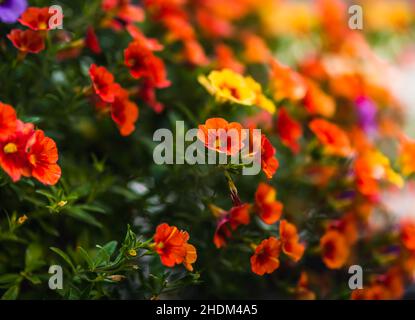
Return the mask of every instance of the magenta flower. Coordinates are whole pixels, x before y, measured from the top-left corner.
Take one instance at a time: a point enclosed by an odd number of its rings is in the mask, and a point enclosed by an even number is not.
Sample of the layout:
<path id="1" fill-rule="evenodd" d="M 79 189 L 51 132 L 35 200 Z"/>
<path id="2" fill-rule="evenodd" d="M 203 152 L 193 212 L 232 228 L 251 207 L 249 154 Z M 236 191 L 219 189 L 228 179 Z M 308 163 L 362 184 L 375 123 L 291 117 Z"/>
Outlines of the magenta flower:
<path id="1" fill-rule="evenodd" d="M 11 23 L 15 23 L 23 12 L 26 10 L 27 6 L 27 0 L 0 0 L 0 20 L 1 22 L 10 24 Z"/>

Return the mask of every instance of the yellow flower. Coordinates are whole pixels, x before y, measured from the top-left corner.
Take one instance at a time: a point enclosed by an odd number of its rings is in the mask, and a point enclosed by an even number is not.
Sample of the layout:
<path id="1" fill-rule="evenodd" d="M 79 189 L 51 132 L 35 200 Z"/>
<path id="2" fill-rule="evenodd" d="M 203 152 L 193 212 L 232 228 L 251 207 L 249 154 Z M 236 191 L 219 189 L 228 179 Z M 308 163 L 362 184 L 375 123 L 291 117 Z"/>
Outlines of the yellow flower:
<path id="1" fill-rule="evenodd" d="M 220 71 L 213 71 L 207 76 L 200 76 L 198 79 L 199 83 L 212 95 L 220 102 L 231 102 L 249 106 L 255 105 L 271 113 L 275 112 L 276 108 L 273 102 L 263 95 L 261 85 L 250 77 L 245 77 L 229 69 L 224 69 Z"/>
<path id="2" fill-rule="evenodd" d="M 136 250 L 132 249 L 131 248 L 128 252 L 130 256 L 135 257 L 137 256 L 137 254 Z"/>
<path id="3" fill-rule="evenodd" d="M 18 218 L 18 223 L 21 225 L 27 221 L 28 219 L 29 218 L 25 215 L 22 216 Z"/>

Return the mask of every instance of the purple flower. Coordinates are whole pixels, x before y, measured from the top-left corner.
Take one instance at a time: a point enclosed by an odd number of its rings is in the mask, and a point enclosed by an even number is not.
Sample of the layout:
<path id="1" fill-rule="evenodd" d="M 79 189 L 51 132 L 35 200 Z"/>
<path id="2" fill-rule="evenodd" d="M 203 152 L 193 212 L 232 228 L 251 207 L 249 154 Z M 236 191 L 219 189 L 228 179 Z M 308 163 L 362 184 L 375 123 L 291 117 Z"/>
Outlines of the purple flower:
<path id="1" fill-rule="evenodd" d="M 377 112 L 377 106 L 372 100 L 367 97 L 362 96 L 356 99 L 356 104 L 359 122 L 359 123 L 362 128 L 367 134 L 372 135 L 376 133 L 377 129 L 377 124 L 376 120 Z"/>
<path id="2" fill-rule="evenodd" d="M 11 23 L 15 23 L 23 12 L 26 10 L 27 6 L 27 0 L 0 0 L 0 20 L 1 22 L 10 24 Z"/>

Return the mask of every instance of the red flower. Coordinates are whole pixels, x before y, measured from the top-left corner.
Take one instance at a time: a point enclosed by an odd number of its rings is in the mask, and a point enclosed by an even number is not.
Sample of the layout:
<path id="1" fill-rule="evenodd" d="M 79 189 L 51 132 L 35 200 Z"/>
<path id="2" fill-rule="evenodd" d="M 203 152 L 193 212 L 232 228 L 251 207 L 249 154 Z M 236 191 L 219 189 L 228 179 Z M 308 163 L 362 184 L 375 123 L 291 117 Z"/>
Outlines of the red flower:
<path id="1" fill-rule="evenodd" d="M 280 223 L 280 238 L 282 245 L 282 249 L 284 253 L 290 257 L 296 262 L 300 260 L 304 253 L 305 249 L 304 244 L 300 243 L 298 234 L 297 229 L 295 225 L 290 223 L 283 219 Z"/>
<path id="2" fill-rule="evenodd" d="M 329 122 L 323 119 L 316 119 L 310 122 L 309 126 L 312 132 L 316 135 L 318 139 L 324 146 L 325 150 L 328 154 L 346 157 L 352 155 L 353 151 L 351 147 L 350 141 L 345 131 L 336 125 Z"/>
<path id="3" fill-rule="evenodd" d="M 195 247 L 187 243 L 189 239 L 189 235 L 187 232 L 178 230 L 178 228 L 174 226 L 170 226 L 165 223 L 158 225 L 155 235 L 154 234 L 155 250 L 159 255 L 163 264 L 168 267 L 172 267 L 177 264 L 184 264 L 187 269 L 192 270 L 191 264 L 195 262 L 197 257 Z"/>
<path id="4" fill-rule="evenodd" d="M 231 237 L 233 231 L 237 229 L 241 225 L 248 225 L 250 222 L 250 213 L 249 213 L 251 206 L 248 204 L 243 204 L 232 208 L 227 212 L 219 208 L 212 206 L 211 209 L 212 211 L 216 211 L 219 218 L 219 221 L 215 232 L 214 239 L 214 243 L 217 248 L 223 247 L 226 243 L 227 239 Z"/>
<path id="5" fill-rule="evenodd" d="M 4 140 L 0 142 L 0 165 L 5 172 L 9 175 L 14 182 L 20 180 L 21 176 L 30 176 L 29 162 L 26 154 L 28 141 L 34 132 L 34 128 L 33 124 L 25 124 L 19 120 L 17 120 L 16 130 Z"/>
<path id="6" fill-rule="evenodd" d="M 111 105 L 111 114 L 112 118 L 119 128 L 120 132 L 122 136 L 127 136 L 131 134 L 135 129 L 135 124 L 138 118 L 139 114 L 139 110 L 137 105 L 129 100 L 127 91 L 119 87 L 119 91 L 115 97 L 114 101 Z"/>
<path id="7" fill-rule="evenodd" d="M 280 218 L 282 213 L 283 207 L 282 203 L 276 200 L 276 191 L 273 187 L 269 185 L 264 183 L 260 183 L 256 192 L 255 197 L 255 206 L 259 216 L 267 224 L 273 224 L 277 222 Z"/>
<path id="8" fill-rule="evenodd" d="M 266 273 L 269 274 L 273 272 L 279 268 L 280 264 L 279 257 L 281 244 L 279 240 L 274 237 L 270 237 L 270 238 L 262 241 L 261 244 L 256 247 L 254 255 L 251 258 L 251 268 L 254 273 L 262 276 Z"/>
<path id="9" fill-rule="evenodd" d="M 44 38 L 38 32 L 30 30 L 25 30 L 25 31 L 18 29 L 13 29 L 7 36 L 18 50 L 24 53 L 39 53 L 45 49 L 45 45 Z"/>
<path id="10" fill-rule="evenodd" d="M 45 185 L 55 185 L 59 180 L 61 176 L 61 168 L 57 165 L 58 157 L 58 152 L 56 144 L 51 138 L 45 136 L 43 130 L 36 130 L 35 134 L 30 139 L 27 146 L 27 157 L 29 164 L 31 175 Z"/>
<path id="11" fill-rule="evenodd" d="M 292 150 L 293 153 L 297 154 L 300 150 L 300 146 L 298 142 L 302 135 L 302 128 L 300 123 L 294 120 L 284 108 L 280 108 L 278 115 L 277 126 L 277 132 L 280 137 L 283 144 Z"/>
<path id="12" fill-rule="evenodd" d="M 164 62 L 159 58 L 155 56 L 151 50 L 146 45 L 142 43 L 137 41 L 133 41 L 124 52 L 125 62 L 126 66 L 130 69 L 130 75 L 136 79 L 143 78 L 149 81 L 152 86 L 159 88 L 164 88 L 170 86 L 170 81 L 167 80 L 167 74 L 165 68 Z"/>
<path id="13" fill-rule="evenodd" d="M 140 96 L 142 100 L 146 103 L 157 113 L 161 113 L 164 109 L 164 105 L 160 102 L 157 100 L 155 88 L 145 81 L 142 85 L 140 89 Z"/>
<path id="14" fill-rule="evenodd" d="M 215 52 L 217 59 L 217 64 L 216 69 L 220 70 L 225 69 L 230 69 L 238 73 L 242 74 L 245 70 L 245 66 L 237 60 L 231 47 L 228 46 L 224 44 L 220 44 L 215 47 Z"/>
<path id="15" fill-rule="evenodd" d="M 114 102 L 115 97 L 119 90 L 119 85 L 114 82 L 114 76 L 104 67 L 99 67 L 93 63 L 90 68 L 89 72 L 93 85 L 96 94 L 104 101 L 110 103 Z"/>
<path id="16" fill-rule="evenodd" d="M 85 43 L 85 44 L 92 52 L 96 54 L 100 54 L 102 51 L 97 36 L 93 27 L 88 27 L 86 34 Z"/>
<path id="17" fill-rule="evenodd" d="M 22 15 L 19 21 L 22 25 L 26 26 L 33 30 L 37 31 L 41 31 L 50 30 L 49 26 L 49 22 L 52 15 L 49 11 L 49 7 L 40 8 L 34 7 L 29 7 Z"/>
<path id="18" fill-rule="evenodd" d="M 269 180 L 270 179 L 271 179 L 277 170 L 279 166 L 279 161 L 275 158 L 276 150 L 271 143 L 264 134 L 263 136 L 262 134 L 261 143 L 261 166 L 263 171 Z"/>
<path id="19" fill-rule="evenodd" d="M 401 222 L 401 240 L 403 244 L 408 250 L 413 251 L 415 252 L 415 221 L 408 220 Z"/>
<path id="20" fill-rule="evenodd" d="M 6 139 L 12 134 L 16 131 L 17 122 L 17 118 L 16 113 L 12 106 L 5 104 L 4 104 L 0 102 L 0 141 Z"/>

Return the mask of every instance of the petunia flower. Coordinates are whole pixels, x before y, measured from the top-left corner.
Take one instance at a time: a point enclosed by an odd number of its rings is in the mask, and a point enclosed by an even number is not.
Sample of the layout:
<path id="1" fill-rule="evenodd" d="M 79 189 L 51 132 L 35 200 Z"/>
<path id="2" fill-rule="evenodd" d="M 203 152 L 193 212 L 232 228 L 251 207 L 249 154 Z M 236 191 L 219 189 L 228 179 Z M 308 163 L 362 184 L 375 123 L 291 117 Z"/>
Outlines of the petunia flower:
<path id="1" fill-rule="evenodd" d="M 22 13 L 26 10 L 27 6 L 27 0 L 4 0 L 0 1 L 0 21 L 4 23 L 11 24 L 16 22 Z"/>
<path id="2" fill-rule="evenodd" d="M 50 20 L 53 14 L 49 12 L 49 7 L 37 8 L 39 7 L 29 7 L 22 15 L 19 20 L 22 25 L 26 26 L 35 31 L 45 31 L 50 30 Z"/>
<path id="3" fill-rule="evenodd" d="M 114 82 L 114 77 L 105 67 L 99 66 L 92 64 L 90 68 L 89 73 L 95 92 L 103 101 L 110 103 L 114 102 L 116 94 L 117 94 L 119 89 L 119 85 Z"/>
<path id="4" fill-rule="evenodd" d="M 119 128 L 121 136 L 127 136 L 131 134 L 135 129 L 135 124 L 138 119 L 139 115 L 139 111 L 138 107 L 134 102 L 130 101 L 128 96 L 128 92 L 120 87 L 117 94 L 115 96 L 114 101 L 111 105 L 111 114 L 112 118 Z"/>
<path id="5" fill-rule="evenodd" d="M 27 30 L 13 29 L 7 36 L 13 44 L 18 50 L 24 54 L 29 53 L 33 53 L 37 54 L 45 49 L 45 44 L 44 37 L 36 31 L 31 30 Z"/>
<path id="6" fill-rule="evenodd" d="M 276 200 L 276 189 L 269 185 L 261 182 L 258 186 L 255 196 L 255 208 L 260 218 L 267 224 L 273 224 L 277 222 L 280 218 L 282 213 L 283 207 L 282 203 Z"/>
<path id="7" fill-rule="evenodd" d="M 264 134 L 261 137 L 261 166 L 263 171 L 269 180 L 270 179 L 274 176 L 274 175 L 279 167 L 279 161 L 275 158 L 276 153 L 276 149 L 275 148 Z"/>
<path id="8" fill-rule="evenodd" d="M 155 250 L 159 255 L 162 263 L 168 267 L 172 267 L 178 264 L 184 264 L 188 270 L 192 270 L 191 264 L 195 263 L 197 256 L 196 250 L 193 245 L 188 244 L 189 234 L 184 231 L 180 231 L 176 226 L 170 226 L 165 222 L 157 227 L 154 237 L 154 246 Z"/>
<path id="9" fill-rule="evenodd" d="M 323 119 L 315 119 L 310 122 L 309 126 L 311 130 L 317 137 L 319 141 L 323 144 L 325 152 L 330 155 L 345 157 L 351 156 L 353 152 L 350 141 L 346 133 L 338 126 Z"/>
<path id="10" fill-rule="evenodd" d="M 16 130 L 4 140 L 0 142 L 0 165 L 5 172 L 9 175 L 14 182 L 17 182 L 23 176 L 29 177 L 31 175 L 29 161 L 27 157 L 27 145 L 34 132 L 34 125 L 29 123 L 26 124 L 19 120 L 17 120 L 16 126 Z"/>
<path id="11" fill-rule="evenodd" d="M 350 248 L 345 237 L 339 232 L 335 230 L 328 230 L 320 240 L 320 245 L 323 261 L 329 269 L 338 269 L 345 265 L 350 254 Z"/>
<path id="12" fill-rule="evenodd" d="M 252 272 L 258 275 L 261 275 L 273 273 L 280 265 L 279 257 L 281 248 L 281 242 L 274 237 L 270 237 L 270 238 L 263 240 L 255 249 L 254 255 L 250 258 Z"/>
<path id="13" fill-rule="evenodd" d="M 228 155 L 234 155 L 238 153 L 244 146 L 244 140 L 246 136 L 245 132 L 240 124 L 235 122 L 227 123 L 229 122 L 222 118 L 209 118 L 204 125 L 199 125 L 198 135 L 198 139 L 204 143 L 206 148 L 222 153 L 226 153 Z"/>
<path id="14" fill-rule="evenodd" d="M 304 253 L 305 249 L 305 245 L 301 242 L 295 225 L 290 223 L 285 220 L 281 220 L 279 229 L 280 231 L 280 239 L 282 246 L 282 251 L 296 262 L 298 262 L 302 257 Z"/>
<path id="15" fill-rule="evenodd" d="M 0 141 L 1 141 L 6 139 L 16 131 L 17 123 L 17 118 L 16 113 L 13 107 L 9 105 L 1 103 L 0 101 Z"/>
<path id="16" fill-rule="evenodd" d="M 61 169 L 57 163 L 58 159 L 58 150 L 55 142 L 50 138 L 45 136 L 43 130 L 37 130 L 31 138 L 30 138 L 26 147 L 27 157 L 29 164 L 30 175 L 32 176 L 45 185 L 55 185 L 59 180 L 61 176 Z"/>
<path id="17" fill-rule="evenodd" d="M 138 41 L 132 41 L 124 52 L 125 65 L 130 69 L 130 73 L 133 78 L 138 79 L 143 78 L 149 82 L 153 86 L 159 88 L 164 88 L 169 87 L 171 83 L 167 78 L 167 74 L 166 69 L 164 63 L 160 58 L 156 57 L 146 44 Z"/>
<path id="18" fill-rule="evenodd" d="M 277 132 L 280 138 L 282 143 L 289 148 L 290 148 L 293 153 L 296 154 L 300 151 L 300 145 L 298 141 L 301 137 L 303 132 L 302 131 L 302 127 L 300 123 L 291 117 L 285 108 L 280 108 L 278 112 L 278 117 L 276 127 Z"/>

